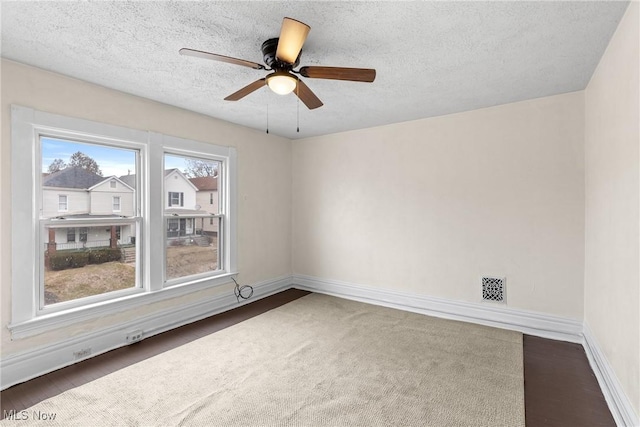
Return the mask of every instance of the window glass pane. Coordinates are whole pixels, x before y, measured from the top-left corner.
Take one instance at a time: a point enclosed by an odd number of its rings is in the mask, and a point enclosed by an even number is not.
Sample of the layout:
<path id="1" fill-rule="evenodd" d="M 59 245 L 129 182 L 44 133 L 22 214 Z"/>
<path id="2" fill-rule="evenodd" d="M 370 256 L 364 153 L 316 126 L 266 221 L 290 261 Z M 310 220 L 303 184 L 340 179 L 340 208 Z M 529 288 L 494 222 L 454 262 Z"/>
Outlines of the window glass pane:
<path id="1" fill-rule="evenodd" d="M 167 219 L 166 276 L 167 280 L 218 270 L 219 239 L 217 233 L 205 232 L 203 225 L 213 228 L 209 224 L 209 218 L 198 218 Z M 220 218 L 216 217 L 213 221 L 217 230 Z"/>
<path id="2" fill-rule="evenodd" d="M 44 306 L 129 288 L 136 287 L 136 226 L 134 222 L 124 225 L 108 225 L 103 224 L 77 228 L 69 228 L 62 225 L 49 225 L 44 227 Z M 68 240 L 72 232 L 75 240 Z M 79 239 L 75 239 L 76 229 L 79 234 Z"/>
<path id="3" fill-rule="evenodd" d="M 59 197 L 58 206 L 58 210 L 64 212 L 68 211 L 67 210 L 67 196 L 65 195 L 60 195 Z"/>
<path id="4" fill-rule="evenodd" d="M 67 219 L 99 216 L 104 218 L 112 215 L 117 206 L 118 216 L 135 216 L 137 200 L 136 188 L 136 151 L 89 143 L 84 143 L 49 137 L 41 137 L 42 189 L 42 197 L 41 218 L 60 217 L 62 211 Z"/>
<path id="5" fill-rule="evenodd" d="M 218 203 L 218 175 L 221 168 L 220 162 L 206 159 L 179 156 L 166 154 L 165 160 L 164 185 L 165 189 L 166 263 L 166 279 L 168 280 L 219 270 L 220 218 L 212 216 L 220 213 Z"/>
<path id="6" fill-rule="evenodd" d="M 125 223 L 114 223 L 116 218 L 137 216 L 138 197 L 136 185 L 137 150 L 114 147 L 97 143 L 90 143 L 43 136 L 39 138 L 41 145 L 42 183 L 41 219 L 44 223 L 42 239 L 43 247 L 43 270 L 40 291 L 45 306 L 108 293 L 137 286 L 137 274 L 139 262 L 136 258 L 136 237 L 138 230 L 135 222 Z"/>

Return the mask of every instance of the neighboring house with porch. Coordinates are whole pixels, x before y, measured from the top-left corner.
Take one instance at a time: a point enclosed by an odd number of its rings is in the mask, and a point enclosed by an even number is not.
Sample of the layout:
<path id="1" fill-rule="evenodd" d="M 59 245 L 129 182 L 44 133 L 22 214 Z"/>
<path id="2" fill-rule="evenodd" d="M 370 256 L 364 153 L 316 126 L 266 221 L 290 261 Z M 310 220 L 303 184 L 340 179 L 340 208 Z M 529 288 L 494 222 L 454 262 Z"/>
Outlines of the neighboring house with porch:
<path id="1" fill-rule="evenodd" d="M 78 219 L 82 218 L 103 219 L 116 218 L 133 215 L 135 189 L 115 176 L 105 177 L 96 174 L 79 167 L 69 167 L 42 177 L 43 193 L 42 216 L 46 218 L 55 218 Z M 134 234 L 131 225 L 117 226 L 66 227 L 61 226 L 50 227 L 47 246 L 49 250 L 55 250 L 78 249 L 96 247 L 114 247 L 121 244 L 129 244 Z M 111 241 L 114 237 L 118 242 Z"/>
<path id="2" fill-rule="evenodd" d="M 197 189 L 196 198 L 196 202 L 200 209 L 210 214 L 219 214 L 218 183 L 218 175 L 212 176 L 191 178 L 190 181 Z M 219 227 L 217 218 L 204 218 L 202 227 L 204 235 L 217 236 Z"/>
<path id="3" fill-rule="evenodd" d="M 179 169 L 173 168 L 165 170 L 164 185 L 164 209 L 165 215 L 173 217 L 167 219 L 167 235 L 168 245 L 177 240 L 183 243 L 192 243 L 192 239 L 203 234 L 203 230 L 213 231 L 209 224 L 210 220 L 209 210 L 203 209 L 204 203 L 199 201 L 198 188 Z M 135 175 L 126 175 L 118 178 L 123 182 L 134 188 L 136 184 Z M 217 214 L 217 188 L 216 186 L 215 207 Z M 217 233 L 217 223 L 215 229 Z"/>

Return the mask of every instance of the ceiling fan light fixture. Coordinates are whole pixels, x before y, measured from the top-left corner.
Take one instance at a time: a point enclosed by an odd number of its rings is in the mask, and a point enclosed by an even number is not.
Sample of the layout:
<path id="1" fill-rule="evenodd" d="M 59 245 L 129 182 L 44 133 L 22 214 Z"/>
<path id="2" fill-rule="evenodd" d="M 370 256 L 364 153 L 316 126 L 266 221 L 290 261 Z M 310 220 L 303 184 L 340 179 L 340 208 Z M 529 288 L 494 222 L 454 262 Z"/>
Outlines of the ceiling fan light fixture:
<path id="1" fill-rule="evenodd" d="M 310 27 L 304 23 L 291 18 L 285 17 L 283 20 L 276 53 L 276 58 L 281 61 L 285 62 L 289 64 L 294 64 L 299 55 L 305 41 L 310 30 Z"/>
<path id="2" fill-rule="evenodd" d="M 268 76 L 267 77 L 267 84 L 271 90 L 277 94 L 281 95 L 285 95 L 291 93 L 296 88 L 297 84 L 297 79 L 289 73 L 285 72 L 278 71 Z"/>

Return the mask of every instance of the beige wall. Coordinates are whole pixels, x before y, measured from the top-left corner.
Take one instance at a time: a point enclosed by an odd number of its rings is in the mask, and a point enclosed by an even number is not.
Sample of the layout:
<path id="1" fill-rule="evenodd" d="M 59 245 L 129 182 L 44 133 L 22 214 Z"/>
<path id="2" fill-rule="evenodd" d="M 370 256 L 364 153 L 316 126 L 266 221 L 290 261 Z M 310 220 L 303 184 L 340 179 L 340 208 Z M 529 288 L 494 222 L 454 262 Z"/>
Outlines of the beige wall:
<path id="1" fill-rule="evenodd" d="M 640 5 L 632 1 L 585 91 L 586 117 L 586 220 L 585 319 L 618 377 L 637 414 L 640 414 L 640 189 L 640 150 L 639 67 Z"/>
<path id="2" fill-rule="evenodd" d="M 287 139 L 269 135 L 197 114 L 5 60 L 1 60 L 2 143 L 0 153 L 0 186 L 3 195 L 11 194 L 10 178 L 12 165 L 10 159 L 10 104 L 16 104 L 48 112 L 138 129 L 145 130 L 222 145 L 237 147 L 238 163 L 238 281 L 247 284 L 291 274 L 290 224 L 291 186 L 291 142 Z M 200 300 L 205 296 L 221 292 L 231 292 L 231 286 L 202 292 L 128 311 L 30 338 L 12 341 L 6 327 L 10 319 L 11 273 L 11 217 L 10 197 L 1 197 L 0 201 L 1 329 L 1 340 L 3 356 L 95 329 L 116 324 L 168 306 Z"/>
<path id="3" fill-rule="evenodd" d="M 581 320 L 583 312 L 584 227 L 583 94 L 578 92 L 457 114 L 302 140 L 293 142 L 293 259 L 294 273 L 425 295 L 475 302 L 481 299 L 480 277 L 484 275 L 506 276 L 508 307 L 537 311 Z"/>

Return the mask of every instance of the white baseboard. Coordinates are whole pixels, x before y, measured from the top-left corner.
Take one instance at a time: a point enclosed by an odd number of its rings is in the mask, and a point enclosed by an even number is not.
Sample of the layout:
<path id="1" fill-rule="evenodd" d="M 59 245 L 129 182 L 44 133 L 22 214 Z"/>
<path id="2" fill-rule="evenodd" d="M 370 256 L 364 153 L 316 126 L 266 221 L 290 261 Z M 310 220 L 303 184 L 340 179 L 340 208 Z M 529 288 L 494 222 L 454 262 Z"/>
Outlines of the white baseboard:
<path id="1" fill-rule="evenodd" d="M 360 301 L 444 318 L 463 321 L 506 329 L 519 331 L 528 334 L 553 339 L 578 343 L 582 343 L 582 321 L 553 316 L 546 314 L 514 309 L 488 304 L 472 303 L 419 295 L 402 292 L 386 290 L 360 285 L 302 275 L 293 275 L 293 286 L 300 289 L 337 296 Z"/>
<path id="2" fill-rule="evenodd" d="M 254 290 L 253 297 L 249 300 L 238 302 L 232 293 L 213 297 L 177 307 L 173 307 L 111 327 L 61 341 L 56 343 L 6 357 L 0 361 L 0 391 L 11 386 L 117 348 L 127 345 L 125 337 L 128 332 L 141 329 L 144 339 L 149 337 L 240 306 L 287 289 L 291 288 L 291 276 L 285 276 L 253 284 Z M 80 357 L 75 357 L 74 352 L 81 352 L 86 349 L 91 350 Z"/>
<path id="3" fill-rule="evenodd" d="M 583 328 L 584 340 L 583 345 L 593 371 L 597 379 L 606 401 L 617 425 L 620 426 L 640 426 L 640 418 L 635 412 L 631 403 L 624 392 L 620 383 L 614 371 L 600 347 L 595 337 L 592 333 L 586 321 Z"/>

